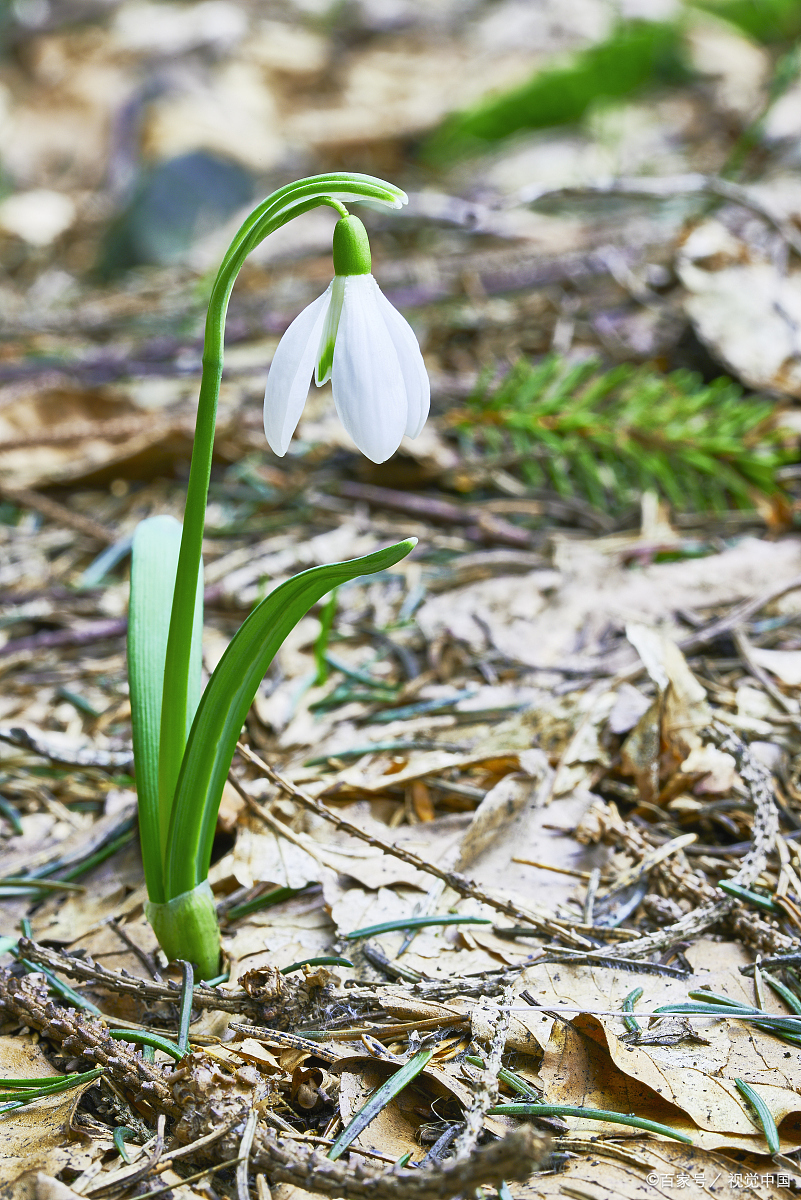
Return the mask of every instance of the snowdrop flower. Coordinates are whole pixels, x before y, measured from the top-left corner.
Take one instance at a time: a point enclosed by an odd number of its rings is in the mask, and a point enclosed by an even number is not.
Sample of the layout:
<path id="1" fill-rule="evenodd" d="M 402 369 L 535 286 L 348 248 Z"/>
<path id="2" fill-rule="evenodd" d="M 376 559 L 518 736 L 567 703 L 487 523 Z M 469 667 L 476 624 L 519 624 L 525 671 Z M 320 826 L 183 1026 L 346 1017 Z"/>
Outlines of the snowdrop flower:
<path id="1" fill-rule="evenodd" d="M 331 378 L 334 401 L 340 420 L 362 453 L 374 462 L 383 462 L 396 452 L 404 433 L 415 439 L 421 431 L 429 411 L 430 385 L 418 344 L 411 327 L 383 295 L 371 272 L 371 256 L 366 230 L 357 216 L 345 215 L 336 224 L 333 239 L 334 278 L 327 290 L 292 322 L 280 342 L 270 369 L 264 400 L 264 426 L 268 442 L 275 453 L 283 457 L 299 421 L 308 393 L 312 371 L 318 387 Z"/>

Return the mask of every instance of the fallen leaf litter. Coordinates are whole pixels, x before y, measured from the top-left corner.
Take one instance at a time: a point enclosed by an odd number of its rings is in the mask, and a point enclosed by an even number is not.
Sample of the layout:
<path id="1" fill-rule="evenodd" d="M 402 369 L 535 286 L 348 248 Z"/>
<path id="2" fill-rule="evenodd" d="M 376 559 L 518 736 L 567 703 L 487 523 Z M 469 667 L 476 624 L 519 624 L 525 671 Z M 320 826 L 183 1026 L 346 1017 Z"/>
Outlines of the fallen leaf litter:
<path id="1" fill-rule="evenodd" d="M 443 240 L 408 256 L 377 230 L 384 279 L 425 332 L 439 410 L 427 440 L 401 453 L 397 475 L 357 477 L 322 405 L 304 419 L 300 452 L 279 465 L 263 457 L 257 398 L 279 328 L 312 296 L 328 230 L 309 226 L 307 242 L 253 266 L 231 308 L 243 334 L 231 348 L 208 542 L 206 669 L 213 669 L 234 625 L 265 587 L 313 562 L 363 553 L 397 536 L 420 536 L 419 554 L 386 578 L 341 591 L 322 675 L 314 652 L 320 613 L 302 622 L 258 694 L 223 803 L 213 885 L 225 926 L 228 981 L 194 985 L 188 1054 L 178 1061 L 110 1035 L 119 1029 L 176 1042 L 182 985 L 160 960 L 142 912 L 124 663 L 126 540 L 142 515 L 178 509 L 181 487 L 171 476 L 191 437 L 196 345 L 190 337 L 198 265 L 160 266 L 105 294 L 70 274 L 68 309 L 27 292 L 36 264 L 2 284 L 11 346 L 0 371 L 4 521 L 0 645 L 4 934 L 30 919 L 18 958 L 72 984 L 102 1020 L 68 1006 L 19 961 L 2 972 L 3 1075 L 43 1078 L 102 1065 L 102 1078 L 3 1115 L 1 1196 L 113 1196 L 138 1185 L 160 1195 L 243 1194 L 273 1195 L 449 1196 L 491 1183 L 505 1197 L 670 1195 L 677 1180 L 717 1179 L 715 1195 L 774 1194 L 801 1145 L 797 1047 L 776 1034 L 800 983 L 798 627 L 801 550 L 792 532 L 793 464 L 784 500 L 757 499 L 753 510 L 670 512 L 649 492 L 619 521 L 585 499 L 522 483 L 515 456 L 465 452 L 453 436 L 482 366 L 524 354 L 600 351 L 615 361 L 672 361 L 685 325 L 744 384 L 799 396 L 796 347 L 798 183 L 780 161 L 774 179 L 742 187 L 725 179 L 725 162 L 684 132 L 758 103 L 769 53 L 730 30 L 692 25 L 693 58 L 708 90 L 686 87 L 683 117 L 663 98 L 632 101 L 629 116 L 676 165 L 660 179 L 603 179 L 610 128 L 563 141 L 563 162 L 583 161 L 579 183 L 530 184 L 551 143 L 522 145 L 487 162 L 488 203 L 425 190 L 412 196 L 409 229 L 436 216 Z M 453 105 L 531 71 L 532 48 L 495 49 L 470 73 L 461 32 L 444 39 L 433 61 L 418 19 L 416 55 L 383 30 L 350 49 L 337 104 L 306 98 L 292 128 L 276 115 L 276 136 L 314 149 L 320 128 L 357 154 L 376 136 L 415 137 Z M 491 1108 L 534 1102 L 636 1115 L 691 1137 L 693 1147 L 579 1116 L 512 1118 Z M 326 1157 L 370 1092 L 418 1055 L 431 1058 L 335 1161 Z M 318 78 L 326 35 L 295 28 L 293 77 L 246 75 L 260 100 Z M 412 74 L 404 102 L 363 111 L 356 100 L 359 71 Z M 658 1014 L 694 991 L 766 1011 L 761 1025 L 734 1014 Z M 108 70 L 104 39 L 57 27 L 48 50 Z M 147 110 L 147 137 L 170 154 L 184 97 L 168 92 Z M 143 51 L 127 3 L 113 17 L 114 70 L 125 73 Z M 772 1160 L 737 1080 L 756 1091 L 778 1127 L 780 1154 Z M 290 26 L 277 21 L 247 44 L 262 68 Z M 67 83 L 63 108 L 29 154 L 42 156 L 78 101 Z M 637 190 L 648 204 L 617 246 L 613 227 Z M 75 254 L 98 233 L 97 216 L 74 216 Z M 19 206 L 0 205 L 3 237 L 21 239 Z M 771 139 L 793 115 L 780 101 L 762 122 Z M 267 337 L 258 303 L 267 288 L 275 300 Z M 15 99 L 13 130 L 33 119 L 27 101 Z M 642 151 L 619 137 L 624 174 Z M 754 76 L 737 91 L 734 49 Z M 124 1127 L 133 1162 L 125 1164 L 112 1135 Z M 788 410 L 785 438 L 796 453 L 797 413 Z M 362 929 L 406 922 L 406 928 L 353 938 Z M 600 206 L 591 218 L 568 206 L 589 198 Z M 487 924 L 426 925 L 445 916 Z M 528 204 L 569 204 L 551 216 Z M 345 956 L 354 968 L 312 960 Z"/>

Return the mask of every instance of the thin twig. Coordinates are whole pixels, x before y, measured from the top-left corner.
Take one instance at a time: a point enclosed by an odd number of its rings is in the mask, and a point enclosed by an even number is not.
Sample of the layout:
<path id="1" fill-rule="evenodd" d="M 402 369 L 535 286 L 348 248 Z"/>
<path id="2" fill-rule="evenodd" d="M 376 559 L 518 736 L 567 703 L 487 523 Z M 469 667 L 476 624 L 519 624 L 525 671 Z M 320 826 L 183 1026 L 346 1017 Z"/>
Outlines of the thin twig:
<path id="1" fill-rule="evenodd" d="M 693 173 L 680 176 L 656 177 L 622 177 L 605 179 L 580 185 L 554 188 L 546 185 L 533 185 L 520 189 L 506 206 L 535 203 L 545 199 L 572 199 L 606 195 L 635 199 L 671 199 L 679 194 L 711 196 L 732 202 L 753 212 L 766 220 L 797 253 L 801 256 L 801 236 L 791 221 L 767 204 L 751 190 L 718 176 Z"/>
<path id="2" fill-rule="evenodd" d="M 209 1166 L 181 1180 L 181 1186 L 194 1182 L 204 1177 L 235 1165 L 239 1163 L 239 1157 L 234 1157 L 223 1162 Z M 158 1196 L 174 1190 L 178 1186 L 174 1183 L 168 1183 L 146 1194 L 148 1198 Z"/>
<path id="3" fill-rule="evenodd" d="M 355 825 L 343 820 L 301 789 L 280 775 L 247 747 L 238 742 L 237 748 L 242 756 L 283 791 L 340 830 L 364 841 L 378 849 L 442 880 L 458 894 L 475 899 L 514 919 L 531 924 L 532 930 L 539 929 L 580 947 L 591 948 L 591 943 L 572 929 L 568 924 L 546 915 L 539 915 L 478 889 L 459 874 L 443 870 L 409 851 L 376 838 Z"/>
<path id="4" fill-rule="evenodd" d="M 239 1162 L 237 1166 L 236 1182 L 237 1190 L 237 1200 L 251 1200 L 247 1181 L 249 1160 L 254 1136 L 258 1122 L 259 1115 L 257 1109 L 252 1108 L 248 1116 L 239 1149 Z"/>
<path id="5" fill-rule="evenodd" d="M 169 1000 L 178 1005 L 180 998 L 180 986 L 173 982 L 153 982 L 122 972 L 112 971 L 97 964 L 90 958 L 80 958 L 58 952 L 23 937 L 20 941 L 20 953 L 29 960 L 50 969 L 110 991 L 152 1000 Z M 192 1005 L 201 1008 L 262 1016 L 263 1006 L 241 991 L 220 991 L 200 983 L 192 990 Z"/>
<path id="6" fill-rule="evenodd" d="M 126 930 L 117 917 L 111 917 L 108 921 L 108 925 L 139 960 L 152 977 L 158 982 L 160 982 L 154 958 L 139 946 Z"/>
<path id="7" fill-rule="evenodd" d="M 50 630 L 24 637 L 9 640 L 0 650 L 0 656 L 6 656 L 25 651 L 40 651 L 53 648 L 78 647 L 121 636 L 126 633 L 128 622 L 127 617 L 105 618 L 88 623 L 78 628 Z"/>
<path id="8" fill-rule="evenodd" d="M 748 887 L 758 878 L 764 868 L 778 829 L 778 816 L 773 797 L 771 780 L 767 771 L 744 742 L 722 723 L 715 721 L 711 730 L 720 748 L 733 754 L 737 762 L 740 775 L 754 805 L 753 844 L 731 882 Z M 723 900 L 703 904 L 678 921 L 655 933 L 625 944 L 624 954 L 627 959 L 635 960 L 668 948 L 685 939 L 696 937 L 726 916 L 735 905 L 731 897 Z M 596 957 L 614 961 L 614 952 L 593 952 L 586 953 L 586 961 L 592 961 Z"/>
<path id="9" fill-rule="evenodd" d="M 16 488 L 0 483 L 0 494 L 7 500 L 21 507 L 31 509 L 62 526 L 66 526 L 81 534 L 103 543 L 112 544 L 116 541 L 118 534 L 92 518 L 77 513 L 49 497 L 30 489 Z"/>
<path id="10" fill-rule="evenodd" d="M 742 658 L 749 673 L 762 684 L 765 689 L 778 705 L 789 715 L 798 718 L 799 712 L 797 703 L 783 694 L 767 673 L 755 660 L 753 654 L 753 648 L 741 626 L 732 631 L 732 636 L 739 654 Z"/>
<path id="11" fill-rule="evenodd" d="M 485 1061 L 485 1068 L 480 1073 L 474 1087 L 470 1105 L 465 1114 L 465 1125 L 456 1142 L 454 1156 L 456 1160 L 467 1158 L 474 1150 L 483 1131 L 485 1118 L 488 1112 L 497 1102 L 499 1087 L 498 1078 L 511 1017 L 511 1006 L 514 993 L 514 985 L 509 983 L 503 992 L 502 1001 L 492 1023 L 492 1031 L 489 1052 Z"/>

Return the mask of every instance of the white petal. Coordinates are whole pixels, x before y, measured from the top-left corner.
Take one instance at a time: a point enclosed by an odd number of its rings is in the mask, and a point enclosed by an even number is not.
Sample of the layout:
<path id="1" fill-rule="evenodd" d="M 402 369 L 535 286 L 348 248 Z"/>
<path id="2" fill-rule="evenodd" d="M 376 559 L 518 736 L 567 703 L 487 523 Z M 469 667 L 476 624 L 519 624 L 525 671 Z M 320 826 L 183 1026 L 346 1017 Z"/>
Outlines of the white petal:
<path id="1" fill-rule="evenodd" d="M 429 413 L 430 403 L 430 383 L 417 339 L 410 325 L 383 294 L 376 282 L 375 287 L 378 305 L 397 353 L 407 392 L 407 424 L 405 432 L 410 438 L 416 438 L 421 431 Z"/>
<path id="2" fill-rule="evenodd" d="M 264 404 L 264 428 L 269 445 L 278 456 L 285 454 L 298 423 L 307 397 L 332 288 L 330 284 L 326 292 L 300 313 L 291 324 L 280 341 L 271 365 L 266 386 Z"/>
<path id="3" fill-rule="evenodd" d="M 345 294 L 334 354 L 332 385 L 335 404 L 342 423 L 361 451 L 374 462 L 379 463 L 389 458 L 397 448 L 405 431 L 407 420 L 406 390 L 396 350 L 376 301 L 377 287 L 371 275 L 345 276 Z"/>

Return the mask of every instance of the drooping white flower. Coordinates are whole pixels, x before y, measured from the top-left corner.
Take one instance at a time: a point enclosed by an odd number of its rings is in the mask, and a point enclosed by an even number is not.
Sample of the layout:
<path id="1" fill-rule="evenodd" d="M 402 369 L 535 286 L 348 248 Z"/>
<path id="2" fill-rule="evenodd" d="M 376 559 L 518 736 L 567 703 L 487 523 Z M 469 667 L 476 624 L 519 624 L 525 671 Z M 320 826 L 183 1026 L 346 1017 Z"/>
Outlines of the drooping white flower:
<path id="1" fill-rule="evenodd" d="M 345 216 L 335 226 L 333 250 L 335 276 L 325 293 L 298 315 L 281 339 L 270 369 L 264 400 L 264 424 L 267 440 L 275 453 L 284 456 L 297 426 L 309 391 L 312 372 L 318 386 L 331 379 L 334 401 L 340 420 L 362 453 L 378 464 L 393 455 L 405 433 L 416 438 L 425 424 L 430 402 L 430 385 L 414 331 L 382 293 L 372 274 L 369 245 L 363 224 L 355 216 Z"/>

